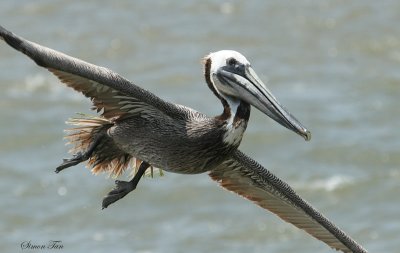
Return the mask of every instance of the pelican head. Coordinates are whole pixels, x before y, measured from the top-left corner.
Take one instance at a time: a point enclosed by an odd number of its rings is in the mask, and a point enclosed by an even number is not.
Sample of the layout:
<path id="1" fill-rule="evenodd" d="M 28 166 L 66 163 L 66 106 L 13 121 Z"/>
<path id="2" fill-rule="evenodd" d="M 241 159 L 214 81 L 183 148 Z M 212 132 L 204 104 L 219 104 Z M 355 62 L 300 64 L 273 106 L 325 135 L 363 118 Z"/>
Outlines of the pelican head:
<path id="1" fill-rule="evenodd" d="M 250 62 L 241 54 L 232 50 L 223 50 L 208 54 L 205 58 L 205 75 L 207 83 L 216 96 L 220 98 L 224 105 L 228 105 L 232 111 L 237 106 L 238 102 L 243 101 L 253 106 L 283 126 L 293 131 L 301 136 L 307 141 L 311 139 L 311 133 L 292 115 L 288 112 L 286 108 L 281 105 L 274 96 L 267 88 L 257 75 L 251 66 Z"/>

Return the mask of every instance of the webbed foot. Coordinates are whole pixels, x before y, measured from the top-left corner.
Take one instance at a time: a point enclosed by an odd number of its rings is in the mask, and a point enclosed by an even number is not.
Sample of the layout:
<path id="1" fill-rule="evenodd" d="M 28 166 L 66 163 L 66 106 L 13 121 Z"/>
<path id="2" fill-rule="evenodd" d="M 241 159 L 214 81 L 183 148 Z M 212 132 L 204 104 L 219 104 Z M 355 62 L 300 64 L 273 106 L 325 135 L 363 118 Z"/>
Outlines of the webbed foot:
<path id="1" fill-rule="evenodd" d="M 131 181 L 129 182 L 116 180 L 115 183 L 116 184 L 115 188 L 108 193 L 103 199 L 102 204 L 102 209 L 106 208 L 111 204 L 117 201 L 125 196 L 130 192 L 136 188 L 136 185 Z"/>
<path id="2" fill-rule="evenodd" d="M 78 154 L 74 154 L 72 158 L 68 159 L 63 159 L 63 163 L 56 168 L 55 172 L 58 173 L 63 170 L 67 168 L 78 164 L 88 159 L 88 157 L 84 154 L 81 152 L 76 153 Z"/>
<path id="3" fill-rule="evenodd" d="M 129 182 L 116 180 L 115 183 L 116 184 L 115 188 L 108 193 L 103 199 L 102 204 L 102 209 L 106 208 L 111 204 L 117 201 L 125 196 L 130 192 L 135 189 L 136 189 L 138 183 L 146 170 L 151 165 L 146 162 L 143 161 L 140 166 L 137 173 L 135 174 L 134 178 L 130 181 Z"/>
<path id="4" fill-rule="evenodd" d="M 92 154 L 102 138 L 103 138 L 104 133 L 101 133 L 94 136 L 93 140 L 85 152 L 79 152 L 73 155 L 73 157 L 69 159 L 63 159 L 63 163 L 56 168 L 55 172 L 58 173 L 63 170 L 67 168 L 78 164 L 89 159 Z"/>

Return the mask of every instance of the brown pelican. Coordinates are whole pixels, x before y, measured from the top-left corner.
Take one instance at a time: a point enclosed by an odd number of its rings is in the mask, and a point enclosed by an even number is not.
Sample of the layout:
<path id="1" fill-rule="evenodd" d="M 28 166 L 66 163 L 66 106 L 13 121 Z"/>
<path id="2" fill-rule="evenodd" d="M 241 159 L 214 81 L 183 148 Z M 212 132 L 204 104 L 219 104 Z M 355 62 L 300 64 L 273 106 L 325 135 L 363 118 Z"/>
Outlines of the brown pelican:
<path id="1" fill-rule="evenodd" d="M 335 249 L 345 252 L 367 252 L 363 247 L 353 240 L 305 201 L 288 185 L 238 149 L 250 115 L 250 107 L 253 106 L 270 117 L 283 126 L 302 136 L 307 141 L 312 137 L 309 131 L 278 102 L 256 74 L 248 60 L 238 52 L 225 50 L 209 54 L 204 59 L 204 76 L 209 87 L 222 103 L 223 111 L 220 116 L 210 117 L 187 107 L 164 101 L 153 94 L 137 86 L 111 70 L 88 63 L 26 40 L 8 31 L 0 26 L 0 37 L 12 47 L 27 55 L 40 66 L 46 68 L 60 79 L 63 83 L 90 98 L 94 109 L 101 113 L 100 117 L 84 117 L 73 119 L 69 122 L 76 126 L 67 137 L 74 146 L 72 158 L 64 160 L 56 172 L 85 161 L 94 173 L 105 172 L 118 176 L 127 168 L 133 159 L 142 161 L 137 172 L 130 182 L 116 181 L 116 186 L 103 200 L 103 208 L 120 199 L 136 188 L 139 181 L 146 169 L 153 166 L 172 172 L 191 174 L 208 172 L 211 178 L 225 188 L 253 201 L 260 206 L 272 212 Z"/>

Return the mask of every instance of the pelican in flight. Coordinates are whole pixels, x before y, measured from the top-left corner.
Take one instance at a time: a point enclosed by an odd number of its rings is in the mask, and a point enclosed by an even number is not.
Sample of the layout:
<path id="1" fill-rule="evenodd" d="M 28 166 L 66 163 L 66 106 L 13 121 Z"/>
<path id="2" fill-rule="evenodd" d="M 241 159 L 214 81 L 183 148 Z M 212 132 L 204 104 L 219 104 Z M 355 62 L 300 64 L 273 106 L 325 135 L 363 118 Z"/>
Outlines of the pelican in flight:
<path id="1" fill-rule="evenodd" d="M 84 116 L 70 120 L 71 124 L 75 125 L 67 137 L 73 146 L 71 159 L 66 159 L 56 168 L 57 172 L 85 161 L 95 174 L 105 171 L 116 177 L 129 167 L 132 161 L 140 161 L 137 172 L 131 181 L 116 181 L 116 186 L 103 198 L 102 207 L 104 208 L 124 197 L 135 188 L 146 169 L 152 166 L 171 172 L 186 174 L 206 173 L 223 187 L 244 197 L 272 212 L 335 249 L 344 252 L 367 252 L 364 248 L 352 239 L 304 200 L 288 185 L 258 163 L 238 149 L 249 119 L 251 105 L 288 129 L 298 134 L 308 141 L 312 134 L 292 115 L 276 99 L 256 74 L 248 60 L 240 53 L 228 49 L 211 53 L 204 58 L 204 75 L 207 85 L 223 105 L 223 113 L 214 117 L 209 117 L 190 108 L 165 101 L 107 68 L 97 66 L 21 38 L 0 26 L 0 36 L 7 44 L 31 58 L 38 65 L 47 69 L 60 79 L 60 81 L 91 99 L 94 110 L 100 113 L 99 117 Z"/>

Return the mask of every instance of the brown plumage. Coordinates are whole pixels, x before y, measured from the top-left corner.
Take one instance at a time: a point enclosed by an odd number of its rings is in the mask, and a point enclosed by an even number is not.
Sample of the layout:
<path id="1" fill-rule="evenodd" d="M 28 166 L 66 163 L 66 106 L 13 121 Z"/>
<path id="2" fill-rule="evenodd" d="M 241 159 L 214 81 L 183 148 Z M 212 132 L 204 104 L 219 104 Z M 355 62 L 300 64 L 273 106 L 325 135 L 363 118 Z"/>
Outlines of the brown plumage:
<path id="1" fill-rule="evenodd" d="M 124 152 L 116 146 L 111 138 L 107 137 L 107 130 L 114 125 L 110 120 L 104 118 L 85 115 L 83 118 L 72 118 L 65 123 L 69 124 L 75 126 L 75 127 L 66 130 L 67 134 L 66 139 L 68 140 L 68 144 L 73 145 L 69 152 L 75 154 L 86 151 L 93 140 L 94 136 L 102 135 L 106 137 L 101 138 L 101 142 L 96 147 L 92 155 L 88 160 L 87 165 L 91 169 L 94 174 L 98 174 L 104 172 L 113 177 L 118 177 L 126 170 L 135 159 L 134 157 Z M 136 169 L 136 164 L 134 164 L 134 165 Z"/>

